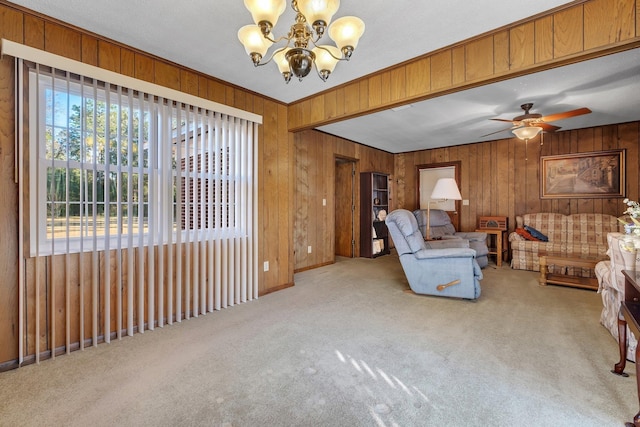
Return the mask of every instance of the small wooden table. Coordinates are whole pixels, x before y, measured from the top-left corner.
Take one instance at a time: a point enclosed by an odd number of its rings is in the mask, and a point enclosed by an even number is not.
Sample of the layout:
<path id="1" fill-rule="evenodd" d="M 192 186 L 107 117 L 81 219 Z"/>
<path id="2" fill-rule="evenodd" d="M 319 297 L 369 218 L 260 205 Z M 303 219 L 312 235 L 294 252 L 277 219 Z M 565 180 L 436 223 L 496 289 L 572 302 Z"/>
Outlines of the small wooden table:
<path id="1" fill-rule="evenodd" d="M 631 330 L 636 336 L 640 336 L 640 272 L 624 270 L 622 272 L 625 278 L 625 286 L 624 301 L 621 302 L 620 313 L 618 320 L 618 332 L 620 359 L 618 363 L 614 365 L 612 372 L 618 375 L 629 376 L 623 372 L 626 364 L 627 348 L 627 323 Z M 635 353 L 636 357 L 635 370 L 636 368 L 636 379 L 638 395 L 640 405 L 640 346 L 638 346 Z M 634 417 L 632 423 L 626 422 L 626 427 L 640 427 L 640 410 Z"/>
<path id="2" fill-rule="evenodd" d="M 474 230 L 477 232 L 482 232 L 488 234 L 488 248 L 489 250 L 488 255 L 496 255 L 496 263 L 497 267 L 501 267 L 504 256 L 506 252 L 508 255 L 508 250 L 507 235 L 506 230 L 494 228 L 481 228 Z M 495 245 L 492 244 L 491 240 L 495 240 Z"/>
<path id="3" fill-rule="evenodd" d="M 584 277 L 556 274 L 549 274 L 547 266 L 550 264 L 569 267 L 587 268 L 594 269 L 596 264 L 605 258 L 594 256 L 568 256 L 558 253 L 542 251 L 538 253 L 540 268 L 540 274 L 539 283 L 542 287 L 548 284 L 554 284 L 586 289 L 598 290 L 598 282 L 596 278 Z"/>

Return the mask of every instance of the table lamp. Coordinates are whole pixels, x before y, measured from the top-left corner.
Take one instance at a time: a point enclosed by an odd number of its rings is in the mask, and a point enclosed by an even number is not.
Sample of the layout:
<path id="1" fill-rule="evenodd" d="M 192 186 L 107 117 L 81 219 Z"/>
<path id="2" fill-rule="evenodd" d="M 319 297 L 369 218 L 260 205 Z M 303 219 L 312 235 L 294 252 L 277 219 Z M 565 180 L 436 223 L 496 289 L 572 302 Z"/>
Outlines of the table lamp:
<path id="1" fill-rule="evenodd" d="M 454 178 L 439 178 L 436 183 L 431 194 L 430 199 L 427 204 L 427 212 L 426 239 L 430 241 L 430 210 L 431 198 L 437 201 L 454 200 L 461 200 L 462 198 L 456 182 Z"/>

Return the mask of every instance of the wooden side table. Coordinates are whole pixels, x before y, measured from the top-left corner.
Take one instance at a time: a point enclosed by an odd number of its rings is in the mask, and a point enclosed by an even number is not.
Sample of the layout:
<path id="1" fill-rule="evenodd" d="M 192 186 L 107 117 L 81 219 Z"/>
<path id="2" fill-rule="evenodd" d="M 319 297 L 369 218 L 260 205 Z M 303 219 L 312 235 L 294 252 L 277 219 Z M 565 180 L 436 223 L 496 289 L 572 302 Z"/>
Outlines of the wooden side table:
<path id="1" fill-rule="evenodd" d="M 490 228 L 479 228 L 474 231 L 479 232 L 487 233 L 488 237 L 488 241 L 489 255 L 496 255 L 496 263 L 497 267 L 501 267 L 503 258 L 505 253 L 509 254 L 508 253 L 508 245 L 507 234 L 506 230 Z"/>

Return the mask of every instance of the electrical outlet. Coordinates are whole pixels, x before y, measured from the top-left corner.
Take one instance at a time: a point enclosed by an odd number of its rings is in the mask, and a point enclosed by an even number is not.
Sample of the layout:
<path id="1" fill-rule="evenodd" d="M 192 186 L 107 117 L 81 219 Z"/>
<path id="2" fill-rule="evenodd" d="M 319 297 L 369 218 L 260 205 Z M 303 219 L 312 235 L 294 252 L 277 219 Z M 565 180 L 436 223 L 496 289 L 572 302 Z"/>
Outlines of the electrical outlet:
<path id="1" fill-rule="evenodd" d="M 308 253 L 311 254 L 312 252 L 312 246 L 308 246 Z"/>
<path id="2" fill-rule="evenodd" d="M 322 205 L 325 206 L 326 206 L 327 202 L 326 203 L 326 199 L 323 198 L 322 201 Z"/>
<path id="3" fill-rule="evenodd" d="M 269 270 L 269 261 L 264 261 L 264 267 L 263 265 L 264 272 L 270 271 Z"/>
<path id="4" fill-rule="evenodd" d="M 467 206 L 469 205 L 469 201 L 468 199 L 464 199 L 463 202 L 463 206 Z"/>

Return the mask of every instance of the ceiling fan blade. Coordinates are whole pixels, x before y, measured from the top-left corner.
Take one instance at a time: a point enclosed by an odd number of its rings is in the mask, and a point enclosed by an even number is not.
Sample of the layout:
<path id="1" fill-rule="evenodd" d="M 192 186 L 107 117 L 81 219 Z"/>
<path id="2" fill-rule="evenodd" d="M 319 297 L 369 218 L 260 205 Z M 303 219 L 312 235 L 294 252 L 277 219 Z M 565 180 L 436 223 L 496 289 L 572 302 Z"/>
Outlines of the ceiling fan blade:
<path id="1" fill-rule="evenodd" d="M 490 119 L 490 120 L 506 122 L 512 123 L 513 121 L 514 120 L 502 119 L 497 118 L 494 118 Z"/>
<path id="2" fill-rule="evenodd" d="M 545 132 L 553 132 L 559 129 L 561 129 L 561 127 L 553 125 L 546 123 L 536 123 L 536 126 L 538 126 L 542 127 Z"/>
<path id="3" fill-rule="evenodd" d="M 540 120 L 547 122 L 550 122 L 564 119 L 581 115 L 587 114 L 593 112 L 587 108 L 579 108 L 579 109 L 568 111 L 561 113 L 554 114 L 542 117 Z"/>
<path id="4" fill-rule="evenodd" d="M 512 130 L 517 128 L 521 126 L 514 126 L 512 127 L 503 129 L 493 132 L 492 132 L 488 134 L 482 135 L 481 138 L 492 135 L 503 132 L 508 130 Z"/>

